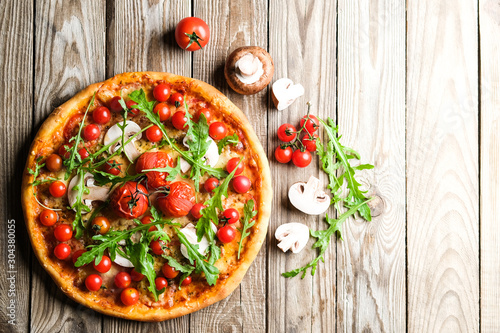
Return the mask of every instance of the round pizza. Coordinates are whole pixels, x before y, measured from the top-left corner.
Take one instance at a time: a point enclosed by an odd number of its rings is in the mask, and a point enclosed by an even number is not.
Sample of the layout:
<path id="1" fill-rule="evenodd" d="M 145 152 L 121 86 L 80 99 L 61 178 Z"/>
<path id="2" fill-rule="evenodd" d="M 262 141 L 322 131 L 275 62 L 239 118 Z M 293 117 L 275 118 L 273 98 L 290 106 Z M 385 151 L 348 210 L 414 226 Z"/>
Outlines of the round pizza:
<path id="1" fill-rule="evenodd" d="M 138 72 L 120 74 L 106 81 L 89 86 L 54 111 L 42 125 L 32 144 L 23 177 L 22 198 L 26 224 L 34 251 L 40 262 L 64 293 L 76 301 L 102 313 L 133 320 L 158 321 L 174 318 L 199 310 L 226 297 L 238 286 L 265 239 L 271 206 L 272 192 L 268 162 L 262 146 L 244 114 L 221 93 L 213 87 L 201 81 L 167 73 Z"/>

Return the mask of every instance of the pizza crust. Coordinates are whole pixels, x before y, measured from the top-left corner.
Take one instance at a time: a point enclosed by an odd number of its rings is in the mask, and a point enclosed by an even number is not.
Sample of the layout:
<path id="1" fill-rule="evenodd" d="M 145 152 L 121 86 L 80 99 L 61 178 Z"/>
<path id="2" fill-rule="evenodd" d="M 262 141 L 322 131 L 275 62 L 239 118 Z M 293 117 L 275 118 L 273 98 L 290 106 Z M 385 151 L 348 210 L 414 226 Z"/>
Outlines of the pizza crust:
<path id="1" fill-rule="evenodd" d="M 210 85 L 201 81 L 168 73 L 152 72 L 133 72 L 120 74 L 106 81 L 90 85 L 54 111 L 41 126 L 31 146 L 23 177 L 22 188 L 22 202 L 26 224 L 34 251 L 39 261 L 63 292 L 75 301 L 104 314 L 132 320 L 145 321 L 160 321 L 175 318 L 204 308 L 225 298 L 239 285 L 250 265 L 257 255 L 265 239 L 271 210 L 272 192 L 271 180 L 269 167 L 265 152 L 247 118 L 227 97 Z M 48 258 L 52 255 L 47 251 L 43 237 L 39 231 L 39 224 L 37 218 L 40 208 L 33 195 L 30 184 L 33 180 L 33 176 L 29 174 L 28 169 L 34 167 L 37 156 L 46 156 L 54 151 L 52 138 L 62 131 L 67 120 L 73 115 L 74 111 L 88 105 L 93 94 L 104 87 L 129 83 L 141 82 L 144 80 L 173 82 L 184 81 L 189 85 L 189 90 L 198 94 L 234 121 L 245 136 L 250 145 L 254 159 L 257 163 L 261 176 L 261 181 L 253 186 L 258 186 L 257 192 L 259 196 L 256 221 L 243 249 L 241 259 L 238 265 L 227 279 L 219 279 L 216 285 L 211 287 L 199 297 L 187 300 L 183 305 L 177 305 L 171 308 L 151 308 L 139 303 L 129 307 L 112 305 L 106 301 L 103 305 L 102 298 L 95 294 L 83 291 L 75 286 L 73 282 L 63 278 L 57 269 L 58 267 Z M 47 147 L 51 147 L 53 151 L 47 151 Z"/>

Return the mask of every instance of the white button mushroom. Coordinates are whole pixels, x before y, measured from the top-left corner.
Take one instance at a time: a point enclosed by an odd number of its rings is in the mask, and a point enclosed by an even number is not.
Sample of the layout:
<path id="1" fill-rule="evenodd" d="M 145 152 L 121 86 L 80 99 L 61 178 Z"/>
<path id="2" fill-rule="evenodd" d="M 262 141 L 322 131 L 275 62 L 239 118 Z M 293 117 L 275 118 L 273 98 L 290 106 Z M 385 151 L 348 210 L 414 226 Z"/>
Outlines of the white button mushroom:
<path id="1" fill-rule="evenodd" d="M 198 245 L 198 252 L 203 255 L 205 255 L 208 249 L 209 243 L 205 235 L 202 238 L 200 242 L 198 242 L 195 227 L 192 223 L 188 223 L 185 227 L 180 230 L 191 244 Z M 180 248 L 181 252 L 184 257 L 189 258 L 187 251 L 187 249 L 183 243 Z M 210 223 L 213 231 L 217 232 L 216 226 L 212 223 Z"/>
<path id="2" fill-rule="evenodd" d="M 331 198 L 320 188 L 320 183 L 318 178 L 311 176 L 307 182 L 308 183 L 301 182 L 297 182 L 290 187 L 288 194 L 290 201 L 298 210 L 310 215 L 318 215 L 324 213 L 330 205 Z"/>
<path id="3" fill-rule="evenodd" d="M 120 122 L 112 126 L 107 132 L 104 138 L 104 146 L 109 144 L 118 138 L 121 138 L 123 131 L 124 133 L 125 141 L 126 141 L 139 132 L 141 129 L 139 125 L 133 121 L 127 120 L 123 129 L 119 126 L 123 126 L 123 122 Z M 132 162 L 142 154 L 136 149 L 135 142 L 142 137 L 142 134 L 140 133 L 126 145 L 123 150 L 128 159 Z M 117 151 L 121 147 L 122 141 L 120 140 L 109 147 L 108 152 L 111 154 Z"/>
<path id="4" fill-rule="evenodd" d="M 279 242 L 278 246 L 283 252 L 287 252 L 290 248 L 293 253 L 297 253 L 301 251 L 306 245 L 309 239 L 309 229 L 306 225 L 299 223 L 293 222 L 280 225 L 276 230 L 275 237 Z"/>
<path id="5" fill-rule="evenodd" d="M 279 111 L 283 110 L 289 106 L 300 96 L 304 95 L 305 91 L 301 84 L 293 84 L 293 81 L 287 78 L 282 78 L 273 83 L 272 88 L 272 98 L 275 106 Z"/>
<path id="6" fill-rule="evenodd" d="M 218 147 L 214 140 L 212 138 L 208 137 L 206 141 L 211 143 L 210 144 L 206 152 L 203 157 L 205 165 L 209 165 L 210 167 L 214 167 L 217 163 L 219 159 L 220 156 L 218 152 Z M 181 169 L 183 173 L 188 171 L 191 167 L 191 166 L 187 161 L 180 157 Z M 189 145 L 187 144 L 188 136 L 185 136 L 183 140 L 183 145 L 189 149 Z"/>
<path id="7" fill-rule="evenodd" d="M 92 174 L 88 172 L 84 174 L 84 183 L 89 193 L 84 193 L 82 197 L 83 202 L 87 207 L 92 208 L 92 201 L 104 201 L 108 199 L 109 193 L 109 187 L 104 187 L 96 186 L 94 178 Z M 78 191 L 74 187 L 78 184 L 80 179 L 78 175 L 72 178 L 69 184 L 67 193 L 68 197 L 69 204 L 71 207 L 76 203 Z"/>

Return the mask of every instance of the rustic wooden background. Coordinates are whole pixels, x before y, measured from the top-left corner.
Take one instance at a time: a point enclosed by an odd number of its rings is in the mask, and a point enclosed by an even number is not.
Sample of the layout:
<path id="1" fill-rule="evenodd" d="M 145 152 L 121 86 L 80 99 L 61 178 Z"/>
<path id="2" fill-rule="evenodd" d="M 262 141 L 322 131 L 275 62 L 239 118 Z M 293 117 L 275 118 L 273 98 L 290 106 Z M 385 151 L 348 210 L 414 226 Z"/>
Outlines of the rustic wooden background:
<path id="1" fill-rule="evenodd" d="M 59 1 L 1 0 L 0 5 L 0 102 L 1 183 L 0 202 L 0 297 L 1 331 L 8 332 L 359 332 L 500 332 L 500 325 L 500 71 L 500 3 L 496 0 L 303 0 L 287 1 L 261 0 L 243 1 L 106 0 Z M 25 231 L 19 200 L 21 174 L 30 143 L 42 121 L 57 106 L 88 85 L 123 71 L 161 70 L 208 81 L 224 93 L 247 114 L 270 158 L 275 193 L 268 239 L 239 288 L 227 299 L 196 313 L 163 323 L 139 323 L 103 316 L 69 300 L 59 291 L 33 255 Z M 277 226 L 288 221 L 302 222 L 319 229 L 326 226 L 319 218 L 310 218 L 291 210 L 285 194 L 290 184 L 316 174 L 323 178 L 316 159 L 306 170 L 277 164 L 271 155 L 278 143 L 275 131 L 282 122 L 297 122 L 310 99 L 317 115 L 335 117 L 346 144 L 360 151 L 364 161 L 375 164 L 375 170 L 360 175 L 382 202 L 372 223 L 351 220 L 343 226 L 344 240 L 332 245 L 314 277 L 286 279 L 279 274 L 303 264 L 316 255 L 310 248 L 298 255 L 283 254 L 277 249 L 273 234 Z M 271 107 L 268 90 L 247 98 L 230 91 L 223 77 L 223 61 L 234 48 L 253 44 L 268 49 L 275 62 L 275 79 L 286 77 L 303 84 L 307 94 L 281 113 Z M 211 27 L 211 39 L 205 50 L 191 53 L 178 49 L 172 34 L 178 20 L 193 15 L 204 19 Z M 17 253 L 16 274 L 16 326 L 7 324 L 7 221 L 16 220 Z"/>

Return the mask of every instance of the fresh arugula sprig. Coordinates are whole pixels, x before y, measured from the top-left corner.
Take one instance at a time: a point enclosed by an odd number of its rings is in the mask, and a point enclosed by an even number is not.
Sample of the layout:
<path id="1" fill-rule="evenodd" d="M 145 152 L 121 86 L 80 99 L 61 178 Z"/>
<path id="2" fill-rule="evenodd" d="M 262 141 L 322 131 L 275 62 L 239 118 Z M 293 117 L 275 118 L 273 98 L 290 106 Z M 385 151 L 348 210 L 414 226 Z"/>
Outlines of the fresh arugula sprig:
<path id="1" fill-rule="evenodd" d="M 74 209 L 76 213 L 74 219 L 72 223 L 73 231 L 75 231 L 75 239 L 80 239 L 86 229 L 82 217 L 82 212 L 86 213 L 90 212 L 90 208 L 84 204 L 83 199 L 83 195 L 89 192 L 89 191 L 85 184 L 85 170 L 82 168 L 78 168 L 77 173 L 75 177 L 77 177 L 77 184 L 71 189 L 68 191 L 76 191 L 76 201 L 70 208 Z"/>
<path id="2" fill-rule="evenodd" d="M 181 286 L 183 281 L 195 270 L 195 266 L 188 264 L 182 264 L 179 262 L 174 258 L 170 256 L 164 256 L 166 255 L 162 256 L 168 261 L 168 265 L 180 272 L 183 273 L 180 278 L 179 282 L 179 286 L 178 289 L 181 290 Z"/>
<path id="3" fill-rule="evenodd" d="M 92 169 L 87 169 L 85 170 L 93 174 L 96 184 L 100 186 L 111 184 L 111 188 L 118 184 L 123 183 L 129 181 L 138 181 L 145 177 L 145 173 L 140 173 L 133 175 L 127 175 L 123 176 L 113 175 L 109 173 L 100 170 Z"/>
<path id="4" fill-rule="evenodd" d="M 60 211 L 63 209 L 58 209 L 50 208 L 44 205 L 38 200 L 36 190 L 36 186 L 49 182 L 53 182 L 59 179 L 52 177 L 48 177 L 44 179 L 38 180 L 37 179 L 40 174 L 40 170 L 45 166 L 45 163 L 41 164 L 40 163 L 42 159 L 42 157 L 41 156 L 36 159 L 35 164 L 34 170 L 30 168 L 28 168 L 28 173 L 32 175 L 33 175 L 33 182 L 29 185 L 31 185 L 33 195 L 35 199 L 38 203 L 40 205 L 44 208 L 47 209 L 51 209 L 55 211 Z"/>
<path id="5" fill-rule="evenodd" d="M 147 231 L 146 237 L 150 243 L 153 240 L 160 240 L 165 242 L 169 242 L 170 238 L 168 234 L 161 228 L 154 228 L 152 231 Z M 163 221 L 165 224 L 177 227 L 182 226 L 178 223 L 174 223 L 171 219 L 164 219 L 158 210 L 153 206 L 150 207 L 150 212 L 152 219 L 151 223 L 159 222 Z M 135 222 L 139 224 L 141 222 L 136 219 Z"/>
<path id="6" fill-rule="evenodd" d="M 329 218 L 327 213 L 325 219 L 329 226 L 326 230 L 317 230 L 319 231 L 309 230 L 312 237 L 316 238 L 316 242 L 311 246 L 314 248 L 319 248 L 319 252 L 318 256 L 306 265 L 288 272 L 282 273 L 282 276 L 287 278 L 295 276 L 302 272 L 301 278 L 304 278 L 309 268 L 311 268 L 311 275 L 315 275 L 317 265 L 320 260 L 324 262 L 324 254 L 328 248 L 334 234 L 341 238 L 340 227 L 345 220 L 352 215 L 363 205 L 373 199 L 369 199 L 352 207 L 337 219 Z"/>
<path id="7" fill-rule="evenodd" d="M 221 154 L 224 147 L 230 144 L 231 144 L 234 146 L 236 146 L 238 144 L 239 140 L 239 136 L 235 133 L 233 135 L 227 136 L 222 139 L 217 143 L 218 149 L 218 153 Z"/>
<path id="8" fill-rule="evenodd" d="M 197 164 L 197 168 L 198 167 L 205 172 L 213 176 L 219 178 L 224 178 L 227 174 L 223 169 L 219 168 L 213 168 L 207 165 L 202 162 L 198 162 L 193 159 L 190 152 L 182 150 L 168 135 L 165 127 L 163 123 L 159 120 L 159 116 L 155 114 L 153 110 L 155 103 L 154 101 L 148 102 L 145 93 L 143 89 L 133 91 L 133 92 L 129 94 L 130 99 L 138 104 L 133 107 L 143 112 L 147 119 L 151 121 L 155 125 L 159 127 L 163 135 L 163 137 L 167 142 L 167 144 L 180 154 L 182 158 L 186 160 L 191 165 Z"/>
<path id="9" fill-rule="evenodd" d="M 255 222 L 255 220 L 251 220 L 257 215 L 257 211 L 254 210 L 254 207 L 255 203 L 253 199 L 251 199 L 246 203 L 245 203 L 244 207 L 243 226 L 241 232 L 241 236 L 238 247 L 238 259 L 240 259 L 240 255 L 243 243 L 244 238 L 248 237 L 251 233 L 247 230 L 254 226 Z"/>
<path id="10" fill-rule="evenodd" d="M 215 262 L 218 258 L 214 259 L 215 261 L 212 261 L 212 257 L 208 262 L 206 257 L 198 252 L 197 245 L 191 244 L 183 233 L 177 228 L 177 235 L 180 241 L 186 248 L 188 256 L 188 261 L 192 266 L 196 260 L 195 273 L 204 273 L 208 284 L 212 286 L 215 285 L 218 278 L 219 272 L 218 268 L 213 265 Z M 216 250 L 213 252 L 210 253 L 217 253 Z M 220 254 L 220 248 L 219 250 L 219 256 Z"/>

